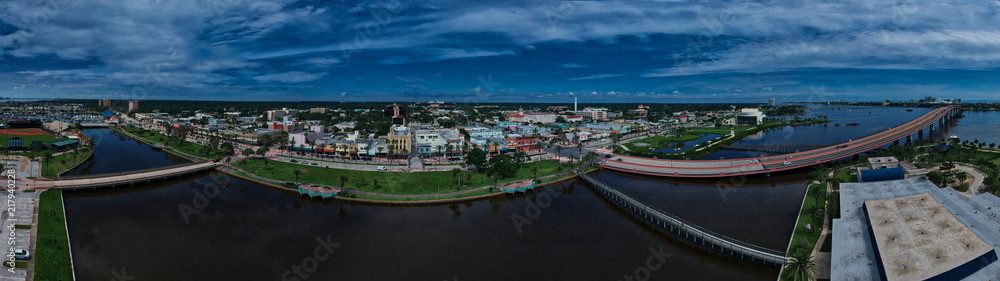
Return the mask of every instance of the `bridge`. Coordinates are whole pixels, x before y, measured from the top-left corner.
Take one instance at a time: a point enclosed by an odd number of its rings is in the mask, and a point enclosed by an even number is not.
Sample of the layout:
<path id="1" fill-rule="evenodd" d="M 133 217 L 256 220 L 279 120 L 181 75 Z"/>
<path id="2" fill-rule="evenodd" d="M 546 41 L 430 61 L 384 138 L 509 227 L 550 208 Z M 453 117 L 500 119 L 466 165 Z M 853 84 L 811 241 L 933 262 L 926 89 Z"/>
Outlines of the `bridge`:
<path id="1" fill-rule="evenodd" d="M 696 246 L 721 254 L 739 259 L 771 266 L 781 266 L 788 262 L 789 258 L 785 256 L 784 252 L 770 249 L 737 240 L 714 232 L 686 221 L 681 218 L 645 204 L 622 192 L 602 182 L 579 170 L 575 170 L 577 175 L 589 183 L 591 187 L 605 199 L 652 227 L 665 233 L 681 239 Z"/>
<path id="2" fill-rule="evenodd" d="M 760 146 L 738 145 L 721 145 L 720 148 L 725 149 L 733 150 L 752 151 L 764 152 L 779 153 L 790 153 L 826 147 L 825 145 L 793 145 L 771 146 Z"/>
<path id="3" fill-rule="evenodd" d="M 659 159 L 622 155 L 616 155 L 601 163 L 602 168 L 627 172 L 657 176 L 676 177 L 696 177 L 709 178 L 757 174 L 769 174 L 773 172 L 791 170 L 811 166 L 849 157 L 873 150 L 904 138 L 909 142 L 913 133 L 923 135 L 923 129 L 928 128 L 933 132 L 936 125 L 944 125 L 945 121 L 957 117 L 961 111 L 958 107 L 948 106 L 935 109 L 905 124 L 865 137 L 836 145 L 826 146 L 821 148 L 788 154 L 762 157 L 715 160 L 679 160 Z"/>
<path id="4" fill-rule="evenodd" d="M 118 173 L 81 176 L 64 177 L 51 179 L 41 179 L 35 180 L 34 189 L 55 189 L 64 190 L 87 189 L 95 189 L 101 187 L 109 187 L 126 186 L 141 183 L 163 180 L 170 178 L 180 177 L 213 169 L 221 165 L 221 163 L 213 162 L 195 162 L 183 164 L 143 170 Z"/>
<path id="5" fill-rule="evenodd" d="M 106 123 L 82 123 L 79 125 L 83 128 L 100 128 L 109 127 L 110 125 Z"/>

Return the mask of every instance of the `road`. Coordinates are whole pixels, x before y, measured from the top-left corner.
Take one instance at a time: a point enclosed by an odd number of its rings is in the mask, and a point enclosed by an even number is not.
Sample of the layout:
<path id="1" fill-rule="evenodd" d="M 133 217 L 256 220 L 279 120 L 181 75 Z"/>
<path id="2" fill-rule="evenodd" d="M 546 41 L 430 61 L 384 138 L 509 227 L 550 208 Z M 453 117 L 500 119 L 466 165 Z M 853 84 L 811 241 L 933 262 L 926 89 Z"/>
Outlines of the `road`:
<path id="1" fill-rule="evenodd" d="M 870 136 L 833 146 L 790 154 L 753 158 L 710 160 L 668 160 L 619 155 L 602 163 L 603 167 L 614 170 L 659 176 L 684 177 L 721 177 L 737 175 L 760 174 L 806 167 L 848 157 L 872 150 L 911 135 L 922 129 L 931 125 L 952 112 L 955 107 L 942 107 L 931 111 L 907 123 Z"/>

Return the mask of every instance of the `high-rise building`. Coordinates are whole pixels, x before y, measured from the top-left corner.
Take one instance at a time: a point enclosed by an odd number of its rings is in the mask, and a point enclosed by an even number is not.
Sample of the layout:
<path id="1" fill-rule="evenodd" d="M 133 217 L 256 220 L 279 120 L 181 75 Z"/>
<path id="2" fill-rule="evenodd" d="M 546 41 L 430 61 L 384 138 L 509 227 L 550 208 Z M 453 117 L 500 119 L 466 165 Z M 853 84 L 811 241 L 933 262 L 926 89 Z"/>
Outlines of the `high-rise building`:
<path id="1" fill-rule="evenodd" d="M 774 106 L 776 105 L 776 101 L 775 98 L 769 98 L 767 102 L 768 106 Z"/>
<path id="2" fill-rule="evenodd" d="M 99 100 L 99 106 L 104 107 L 110 107 L 111 105 L 111 100 L 109 99 L 103 99 Z"/>
<path id="3" fill-rule="evenodd" d="M 129 112 L 134 112 L 138 111 L 139 107 L 139 101 L 137 100 L 130 100 L 129 103 Z"/>
<path id="4" fill-rule="evenodd" d="M 266 112 L 266 114 L 267 120 L 272 121 L 282 121 L 284 116 L 284 111 L 282 110 L 270 110 Z"/>

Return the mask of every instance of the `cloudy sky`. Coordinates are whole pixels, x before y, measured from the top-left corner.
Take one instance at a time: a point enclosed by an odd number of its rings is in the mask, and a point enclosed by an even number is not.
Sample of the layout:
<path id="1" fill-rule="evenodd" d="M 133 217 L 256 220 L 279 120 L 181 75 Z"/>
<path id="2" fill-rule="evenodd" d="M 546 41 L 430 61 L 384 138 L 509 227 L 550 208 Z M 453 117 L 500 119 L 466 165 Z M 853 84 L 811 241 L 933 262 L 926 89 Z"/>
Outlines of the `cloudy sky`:
<path id="1" fill-rule="evenodd" d="M 773 97 L 781 101 L 910 99 L 929 95 L 1000 101 L 1000 0 L 961 1 L 821 1 L 733 2 L 718 4 L 641 1 L 610 2 L 510 1 L 402 1 L 186 0 L 37 0 L 0 2 L 0 96 L 19 98 L 96 98 L 132 99 L 396 101 L 405 99 L 462 102 L 518 101 L 571 101 L 574 96 L 584 101 L 657 102 L 757 102 Z"/>

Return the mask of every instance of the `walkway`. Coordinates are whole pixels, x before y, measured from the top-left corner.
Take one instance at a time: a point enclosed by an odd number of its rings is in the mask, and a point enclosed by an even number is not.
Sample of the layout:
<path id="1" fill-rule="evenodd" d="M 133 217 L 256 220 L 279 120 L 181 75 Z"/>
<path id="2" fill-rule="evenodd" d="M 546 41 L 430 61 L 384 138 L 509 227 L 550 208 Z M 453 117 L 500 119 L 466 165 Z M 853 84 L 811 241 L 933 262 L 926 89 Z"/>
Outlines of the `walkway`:
<path id="1" fill-rule="evenodd" d="M 636 218 L 661 231 L 679 238 L 694 245 L 725 255 L 757 263 L 769 265 L 780 266 L 788 262 L 788 258 L 783 252 L 758 246 L 725 236 L 688 222 L 676 216 L 645 204 L 622 192 L 578 170 L 574 170 L 578 176 L 588 182 L 595 191 L 607 200 L 631 214 Z"/>
<path id="2" fill-rule="evenodd" d="M 171 177 L 180 176 L 203 171 L 213 169 L 222 163 L 202 162 L 201 163 L 185 164 L 135 172 L 128 172 L 109 175 L 101 175 L 70 177 L 64 177 L 55 179 L 39 180 L 33 180 L 34 185 L 32 189 L 71 189 L 92 188 L 109 186 L 126 185 L 163 179 Z"/>

